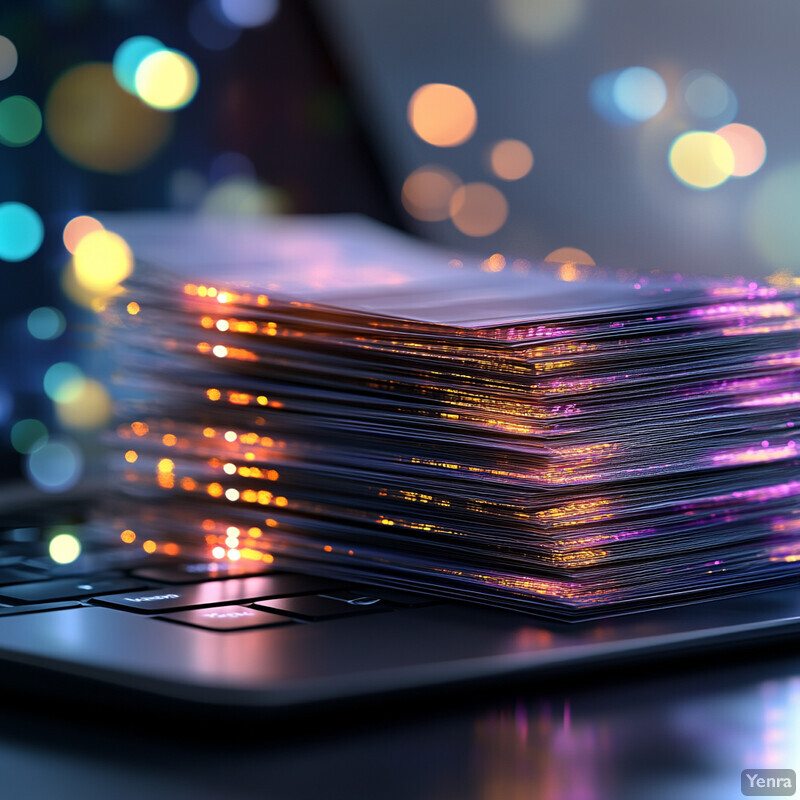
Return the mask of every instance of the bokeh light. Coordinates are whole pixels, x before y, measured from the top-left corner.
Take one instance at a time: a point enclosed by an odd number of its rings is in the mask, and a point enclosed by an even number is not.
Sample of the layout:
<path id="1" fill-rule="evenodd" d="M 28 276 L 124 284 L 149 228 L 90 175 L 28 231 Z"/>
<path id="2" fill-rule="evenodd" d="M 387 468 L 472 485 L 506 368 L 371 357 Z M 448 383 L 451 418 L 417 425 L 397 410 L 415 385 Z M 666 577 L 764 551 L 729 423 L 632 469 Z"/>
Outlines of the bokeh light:
<path id="1" fill-rule="evenodd" d="M 31 452 L 26 461 L 26 471 L 31 482 L 40 489 L 46 492 L 58 492 L 65 491 L 73 487 L 80 479 L 83 467 L 83 458 L 75 443 L 65 439 L 52 439 L 41 447 Z"/>
<path id="2" fill-rule="evenodd" d="M 545 262 L 556 263 L 569 263 L 588 266 L 595 266 L 595 261 L 586 251 L 572 247 L 563 247 L 555 250 L 548 254 L 544 259 Z"/>
<path id="3" fill-rule="evenodd" d="M 213 13 L 206 0 L 200 0 L 193 8 L 189 16 L 189 30 L 196 41 L 207 49 L 217 51 L 225 49 L 232 45 L 239 39 L 241 32 L 239 28 L 224 23 Z"/>
<path id="4" fill-rule="evenodd" d="M 614 96 L 614 89 L 616 81 L 622 71 L 618 70 L 601 74 L 592 80 L 589 86 L 589 102 L 596 114 L 607 122 L 616 125 L 622 126 L 634 124 L 634 120 L 622 113 L 616 103 Z"/>
<path id="5" fill-rule="evenodd" d="M 12 428 L 10 434 L 10 438 L 12 446 L 17 452 L 24 454 L 30 453 L 46 444 L 49 438 L 47 427 L 41 421 L 34 419 L 24 419 L 15 423 Z"/>
<path id="6" fill-rule="evenodd" d="M 669 154 L 669 164 L 676 177 L 688 186 L 698 189 L 707 189 L 715 187 L 723 183 L 734 173 L 734 154 L 732 148 L 723 137 L 711 132 L 701 131 L 691 131 L 680 136 L 673 142 Z"/>
<path id="7" fill-rule="evenodd" d="M 30 312 L 27 319 L 27 325 L 29 333 L 35 338 L 41 340 L 50 340 L 57 339 L 64 331 L 66 327 L 66 321 L 62 312 L 54 308 L 45 306 L 34 309 Z"/>
<path id="8" fill-rule="evenodd" d="M 461 180 L 451 171 L 436 165 L 429 165 L 417 169 L 408 176 L 402 187 L 401 200 L 406 211 L 415 218 L 422 221 L 440 221 L 450 218 L 450 201 L 455 190 L 461 186 Z"/>
<path id="9" fill-rule="evenodd" d="M 800 228 L 797 210 L 800 206 L 800 162 L 795 161 L 769 174 L 755 190 L 747 210 L 748 237 L 755 251 L 769 266 L 784 269 L 796 269 L 800 264 Z"/>
<path id="10" fill-rule="evenodd" d="M 761 134 L 753 127 L 739 123 L 730 123 L 715 132 L 727 141 L 734 153 L 734 163 L 733 176 L 742 177 L 752 175 L 763 165 L 766 155 L 766 144 Z"/>
<path id="11" fill-rule="evenodd" d="M 460 187 L 453 193 L 450 204 L 450 213 L 455 227 L 466 235 L 476 237 L 487 236 L 494 233 L 502 227 L 508 215 L 508 205 L 504 196 L 497 188 L 485 183 L 471 183 Z"/>
<path id="12" fill-rule="evenodd" d="M 665 105 L 667 98 L 666 84 L 661 76 L 653 70 L 645 67 L 635 66 L 602 74 L 595 78 L 589 86 L 589 98 L 591 106 L 598 115 L 606 121 L 621 126 L 640 123 L 657 115 Z"/>
<path id="13" fill-rule="evenodd" d="M 45 104 L 45 127 L 54 146 L 65 158 L 87 169 L 114 174 L 133 171 L 144 165 L 166 144 L 173 128 L 172 116 L 149 107 L 119 86 L 109 64 L 89 63 L 72 68 L 60 76 L 53 86 Z"/>
<path id="14" fill-rule="evenodd" d="M 40 217 L 35 211 L 28 206 L 17 202 L 5 202 L 0 204 L 0 259 L 13 262 L 25 260 L 34 254 L 38 250 L 42 243 L 44 235 L 44 226 Z"/>
<path id="15" fill-rule="evenodd" d="M 94 379 L 85 379 L 67 385 L 70 390 L 70 396 L 66 399 L 57 401 L 55 409 L 56 417 L 63 427 L 75 430 L 87 430 L 100 428 L 106 425 L 110 420 L 112 411 L 112 403 L 108 392 L 103 384 Z"/>
<path id="16" fill-rule="evenodd" d="M 76 365 L 70 362 L 59 362 L 49 367 L 44 376 L 43 383 L 44 390 L 48 397 L 56 402 L 68 402 L 78 397 L 85 379 L 82 370 Z"/>
<path id="17" fill-rule="evenodd" d="M 71 533 L 64 532 L 56 534 L 50 541 L 48 547 L 48 552 L 51 559 L 55 562 L 62 565 L 73 563 L 80 556 L 81 550 L 81 542 Z"/>
<path id="18" fill-rule="evenodd" d="M 65 227 L 63 233 L 63 241 L 66 248 L 70 253 L 74 254 L 79 243 L 83 237 L 92 232 L 104 229 L 104 225 L 91 216 L 81 215 L 70 220 Z"/>
<path id="19" fill-rule="evenodd" d="M 114 54 L 112 64 L 114 77 L 120 86 L 126 91 L 132 94 L 136 94 L 135 77 L 137 69 L 145 58 L 154 53 L 164 49 L 163 43 L 154 37 L 146 36 L 134 36 L 124 41 L 117 49 Z"/>
<path id="20" fill-rule="evenodd" d="M 32 143 L 39 135 L 42 128 L 42 115 L 36 103 L 29 98 L 21 95 L 15 95 L 0 101 L 0 142 L 6 146 L 19 147 Z"/>
<path id="21" fill-rule="evenodd" d="M 658 73 L 651 69 L 639 66 L 635 66 L 622 70 L 616 77 L 613 86 L 613 99 L 620 112 L 634 121 L 639 122 L 652 118 L 661 111 L 667 101 L 667 89 L 664 81 Z"/>
<path id="22" fill-rule="evenodd" d="M 278 9 L 278 0 L 216 0 L 215 5 L 229 24 L 243 28 L 257 27 L 266 24 L 274 17 Z"/>
<path id="23" fill-rule="evenodd" d="M 496 176 L 504 180 L 512 181 L 520 179 L 529 173 L 533 166 L 534 160 L 530 147 L 522 141 L 514 139 L 508 139 L 497 142 L 490 151 L 490 165 Z"/>
<path id="24" fill-rule="evenodd" d="M 12 41 L 4 36 L 0 36 L 0 80 L 6 79 L 12 75 L 16 69 L 18 62 L 18 56 L 16 48 Z"/>
<path id="25" fill-rule="evenodd" d="M 585 17 L 588 7 L 587 0 L 495 0 L 493 5 L 496 10 L 499 24 L 507 34 L 521 39 L 528 43 L 540 46 L 554 44 L 562 41 L 575 32 Z"/>
<path id="26" fill-rule="evenodd" d="M 143 101 L 154 108 L 164 110 L 174 110 L 184 107 L 194 98 L 199 82 L 196 66 L 187 55 L 175 50 L 162 49 L 146 57 L 138 66 L 135 79 L 136 91 Z"/>
<path id="27" fill-rule="evenodd" d="M 91 232 L 82 238 L 76 248 L 74 256 L 75 276 L 80 285 L 90 292 L 101 295 L 112 292 L 133 270 L 133 254 L 124 239 L 116 233 L 104 230 Z"/>
<path id="28" fill-rule="evenodd" d="M 682 95 L 686 106 L 690 112 L 700 119 L 706 121 L 713 121 L 719 124 L 732 121 L 735 117 L 738 110 L 738 101 L 736 95 L 724 80 L 714 73 L 704 70 L 693 70 L 682 79 L 679 85 L 679 91 Z"/>
<path id="29" fill-rule="evenodd" d="M 413 94 L 408 105 L 408 121 L 415 133 L 426 142 L 435 146 L 446 147 L 460 145 L 471 137 L 477 125 L 477 111 L 471 98 L 463 89 L 449 84 L 434 83 L 421 86 Z"/>

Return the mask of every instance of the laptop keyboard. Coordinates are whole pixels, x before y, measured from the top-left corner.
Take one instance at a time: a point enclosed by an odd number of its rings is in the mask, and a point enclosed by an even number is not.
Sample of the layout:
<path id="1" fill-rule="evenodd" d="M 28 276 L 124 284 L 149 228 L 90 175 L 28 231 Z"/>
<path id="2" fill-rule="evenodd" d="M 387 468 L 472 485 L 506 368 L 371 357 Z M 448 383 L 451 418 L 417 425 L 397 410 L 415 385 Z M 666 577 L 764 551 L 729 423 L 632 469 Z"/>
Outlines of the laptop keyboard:
<path id="1" fill-rule="evenodd" d="M 175 562 L 137 565 L 127 569 L 107 569 L 89 574 L 64 575 L 63 567 L 47 570 L 41 560 L 20 558 L 0 567 L 0 617 L 44 612 L 92 605 L 152 618 L 154 624 L 181 624 L 218 632 L 226 632 L 320 622 L 434 604 L 443 601 L 430 596 L 397 590 L 347 584 L 336 580 L 301 574 L 275 571 L 263 566 L 223 562 Z M 114 564 L 113 556 L 107 563 Z"/>

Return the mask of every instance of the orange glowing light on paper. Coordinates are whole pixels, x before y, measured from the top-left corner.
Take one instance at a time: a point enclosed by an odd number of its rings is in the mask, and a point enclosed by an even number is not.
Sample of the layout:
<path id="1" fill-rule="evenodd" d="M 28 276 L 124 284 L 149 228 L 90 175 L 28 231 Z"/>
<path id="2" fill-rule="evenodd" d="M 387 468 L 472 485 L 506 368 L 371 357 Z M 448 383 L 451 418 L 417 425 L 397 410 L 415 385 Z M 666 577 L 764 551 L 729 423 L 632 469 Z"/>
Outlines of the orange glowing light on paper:
<path id="1" fill-rule="evenodd" d="M 214 437 L 216 433 L 214 429 L 209 427 L 205 427 L 207 428 L 204 428 L 202 433 L 205 438 L 212 438 Z"/>
<path id="2" fill-rule="evenodd" d="M 143 549 L 146 553 L 151 554 L 155 552 L 157 547 L 156 543 L 152 540 L 147 540 L 142 544 Z"/>
<path id="3" fill-rule="evenodd" d="M 157 467 L 157 471 L 163 473 L 168 472 L 172 472 L 174 469 L 174 462 L 170 459 L 164 458 L 158 461 Z"/>
<path id="4" fill-rule="evenodd" d="M 137 315 L 140 311 L 140 305 L 134 301 L 127 304 L 126 309 L 128 313 L 133 316 Z"/>
<path id="5" fill-rule="evenodd" d="M 278 506 L 284 506 L 288 505 L 288 501 L 286 497 L 278 496 L 280 497 L 275 497 L 274 503 Z"/>
<path id="6" fill-rule="evenodd" d="M 212 497 L 217 498 L 222 496 L 223 492 L 223 487 L 218 483 L 215 482 L 208 485 L 207 489 L 207 493 Z"/>
<path id="7" fill-rule="evenodd" d="M 125 460 L 129 463 L 134 463 L 138 460 L 138 455 L 136 451 L 132 450 L 128 450 L 124 456 Z"/>
<path id="8" fill-rule="evenodd" d="M 66 225 L 63 232 L 63 241 L 66 248 L 73 255 L 81 239 L 88 234 L 92 232 L 105 229 L 101 222 L 90 216 L 84 215 L 80 215 L 70 220 Z"/>
<path id="9" fill-rule="evenodd" d="M 448 84 L 434 83 L 421 86 L 413 94 L 409 101 L 407 113 L 409 123 L 416 134 L 427 143 L 440 147 L 449 147 L 462 144 L 472 136 L 477 124 L 477 111 L 469 94 L 459 87 Z"/>
<path id="10" fill-rule="evenodd" d="M 461 180 L 451 171 L 435 165 L 429 165 L 416 170 L 407 177 L 402 187 L 401 200 L 405 209 L 410 215 L 419 220 L 433 222 L 447 219 L 450 215 L 449 208 L 450 200 L 455 190 L 462 185 Z"/>
<path id="11" fill-rule="evenodd" d="M 729 143 L 734 155 L 734 165 L 732 175 L 738 177 L 745 177 L 753 174 L 763 165 L 766 155 L 766 144 L 761 134 L 753 127 L 739 123 L 732 123 L 719 129 L 715 132 Z"/>
<path id="12" fill-rule="evenodd" d="M 175 556 L 179 554 L 180 550 L 179 546 L 175 543 L 170 542 L 164 545 L 163 550 L 164 553 L 169 556 Z"/>
<path id="13" fill-rule="evenodd" d="M 181 479 L 181 487 L 186 491 L 192 491 L 196 489 L 197 485 L 196 481 L 190 477 L 185 477 Z"/>
<path id="14" fill-rule="evenodd" d="M 265 522 L 268 527 L 273 527 L 273 528 L 278 526 L 278 522 L 273 519 L 269 518 L 265 520 Z"/>
<path id="15" fill-rule="evenodd" d="M 120 535 L 120 539 L 125 543 L 129 544 L 134 542 L 136 538 L 136 535 L 134 531 L 129 529 L 123 530 Z"/>
<path id="16" fill-rule="evenodd" d="M 495 143 L 490 152 L 490 163 L 492 171 L 501 179 L 511 181 L 520 179 L 530 172 L 534 163 L 533 155 L 529 146 L 520 140 L 508 139 Z"/>
<path id="17" fill-rule="evenodd" d="M 173 434 L 166 434 L 162 437 L 162 441 L 165 446 L 171 447 L 176 445 L 177 441 L 177 437 Z"/>
<path id="18" fill-rule="evenodd" d="M 270 564 L 274 562 L 274 556 L 268 553 L 264 553 L 266 554 L 262 554 L 262 561 L 265 563 Z"/>
<path id="19" fill-rule="evenodd" d="M 558 277 L 565 282 L 574 282 L 580 277 L 580 273 L 574 263 L 568 263 L 561 264 L 558 274 Z"/>
<path id="20" fill-rule="evenodd" d="M 131 428 L 135 435 L 140 436 L 140 437 L 146 435 L 149 431 L 149 426 L 143 422 L 138 421 L 131 423 Z"/>
<path id="21" fill-rule="evenodd" d="M 262 535 L 262 531 L 256 527 L 252 527 L 248 529 L 248 535 L 254 538 L 258 538 Z"/>
<path id="22" fill-rule="evenodd" d="M 215 388 L 211 388 L 207 390 L 206 394 L 208 398 L 213 401 L 218 401 L 221 397 L 221 391 Z"/>
<path id="23" fill-rule="evenodd" d="M 209 329 L 213 327 L 214 323 L 212 318 L 208 316 L 201 317 L 201 326 L 204 328 Z"/>
<path id="24" fill-rule="evenodd" d="M 481 270 L 489 272 L 501 272 L 506 265 L 506 259 L 502 254 L 496 253 L 484 260 L 481 264 Z"/>
<path id="25" fill-rule="evenodd" d="M 488 236 L 499 230 L 504 224 L 508 215 L 508 204 L 503 194 L 497 188 L 485 183 L 470 183 L 458 188 L 453 194 L 450 203 L 450 213 L 455 227 L 466 235 L 474 237 Z"/>

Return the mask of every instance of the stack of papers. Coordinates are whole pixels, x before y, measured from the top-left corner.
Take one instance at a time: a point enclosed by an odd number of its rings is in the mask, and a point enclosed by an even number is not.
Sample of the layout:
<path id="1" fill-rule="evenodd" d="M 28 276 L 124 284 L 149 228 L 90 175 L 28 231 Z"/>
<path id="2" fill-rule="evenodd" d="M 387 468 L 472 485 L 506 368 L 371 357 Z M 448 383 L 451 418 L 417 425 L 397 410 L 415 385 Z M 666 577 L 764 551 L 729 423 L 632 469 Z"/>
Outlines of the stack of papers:
<path id="1" fill-rule="evenodd" d="M 618 274 L 593 267 L 457 258 L 360 219 L 290 220 L 235 226 L 183 217 L 105 217 L 106 226 L 128 239 L 138 263 L 123 298 L 107 315 L 118 355 L 116 381 L 120 414 L 113 465 L 133 506 L 117 505 L 119 518 L 160 552 L 269 563 L 354 580 L 434 593 L 570 619 L 711 598 L 793 580 L 800 557 L 800 435 L 799 290 L 743 279 L 698 279 L 679 274 Z"/>

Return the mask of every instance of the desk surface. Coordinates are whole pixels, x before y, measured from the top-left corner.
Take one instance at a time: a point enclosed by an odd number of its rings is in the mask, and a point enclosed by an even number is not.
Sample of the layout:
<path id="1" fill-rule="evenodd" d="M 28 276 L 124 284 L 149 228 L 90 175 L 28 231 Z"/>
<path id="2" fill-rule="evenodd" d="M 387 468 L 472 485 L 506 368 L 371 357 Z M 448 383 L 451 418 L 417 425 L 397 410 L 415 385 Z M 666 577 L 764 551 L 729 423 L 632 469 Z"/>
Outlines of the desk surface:
<path id="1" fill-rule="evenodd" d="M 740 772 L 748 767 L 800 768 L 800 662 L 795 644 L 780 653 L 753 655 L 737 662 L 657 671 L 642 667 L 630 675 L 583 676 L 579 686 L 522 687 L 503 694 L 485 689 L 446 703 L 427 703 L 424 708 L 373 708 L 368 720 L 303 718 L 288 726 L 282 723 L 232 725 L 209 719 L 206 727 L 168 728 L 160 722 L 87 719 L 74 710 L 46 714 L 18 708 L 0 709 L 0 769 L 2 796 L 22 800 L 141 800 L 147 798 L 177 800 L 356 800 L 641 800 L 729 800 L 740 797 Z"/>

